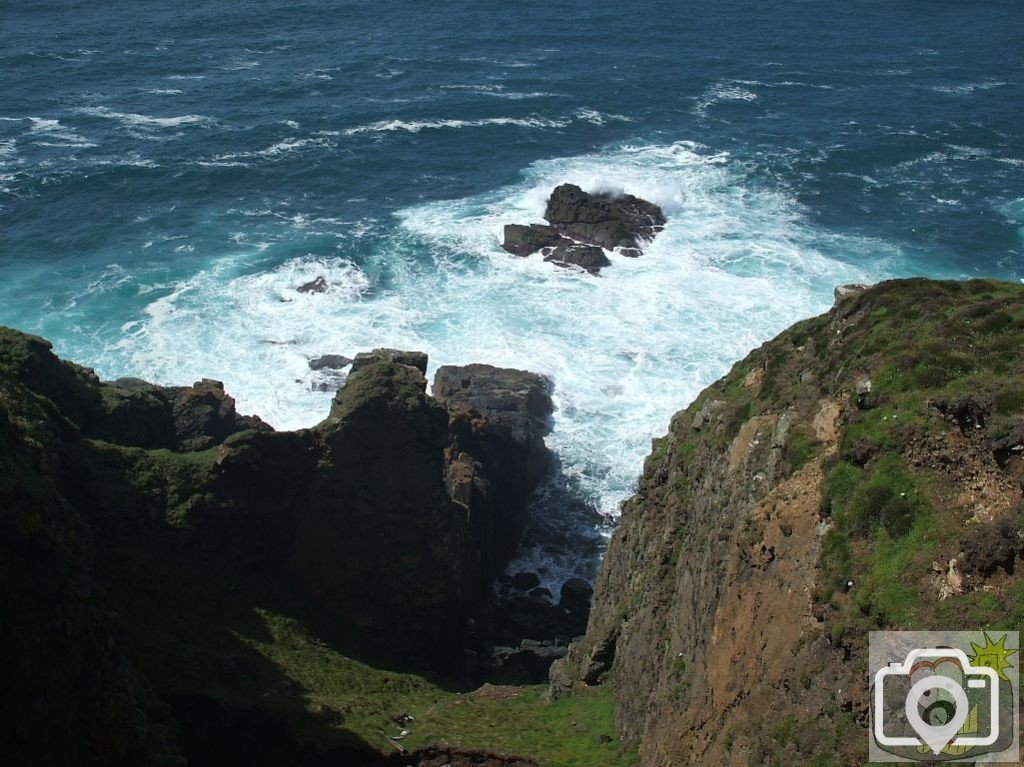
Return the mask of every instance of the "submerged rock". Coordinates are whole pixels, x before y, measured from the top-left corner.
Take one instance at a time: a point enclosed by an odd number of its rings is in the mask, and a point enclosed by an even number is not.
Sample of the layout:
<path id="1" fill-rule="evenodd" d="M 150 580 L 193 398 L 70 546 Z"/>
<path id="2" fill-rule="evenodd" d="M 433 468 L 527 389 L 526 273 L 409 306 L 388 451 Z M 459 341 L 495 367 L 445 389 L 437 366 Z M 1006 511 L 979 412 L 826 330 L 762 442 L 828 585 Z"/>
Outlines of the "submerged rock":
<path id="1" fill-rule="evenodd" d="M 297 287 L 297 292 L 302 293 L 323 293 L 327 291 L 329 287 L 327 280 L 322 275 L 313 280 Z"/>

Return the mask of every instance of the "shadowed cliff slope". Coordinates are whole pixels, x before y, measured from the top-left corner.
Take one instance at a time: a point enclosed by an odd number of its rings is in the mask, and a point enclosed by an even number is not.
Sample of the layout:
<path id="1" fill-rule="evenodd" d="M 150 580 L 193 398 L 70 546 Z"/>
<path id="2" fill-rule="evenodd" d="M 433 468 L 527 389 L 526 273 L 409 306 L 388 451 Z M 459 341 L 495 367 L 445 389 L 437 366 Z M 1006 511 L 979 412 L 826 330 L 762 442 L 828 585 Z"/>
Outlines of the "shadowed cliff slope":
<path id="1" fill-rule="evenodd" d="M 837 305 L 827 314 L 798 324 L 753 352 L 673 419 L 667 435 L 654 441 L 637 493 L 627 504 L 602 565 L 587 634 L 551 672 L 555 697 L 602 682 L 614 688 L 619 733 L 638 743 L 644 765 L 851 765 L 866 762 L 866 676 L 869 629 L 1018 629 L 1024 614 L 1022 478 L 1024 463 L 1024 287 L 1004 283 L 908 281 L 888 282 L 867 290 L 837 291 Z"/>
<path id="2" fill-rule="evenodd" d="M 278 433 L 255 417 L 241 416 L 219 382 L 201 381 L 191 387 L 162 387 L 131 379 L 103 383 L 89 370 L 57 359 L 45 340 L 0 328 L 0 651 L 17 661 L 0 681 L 0 750 L 15 763 L 77 765 L 192 764 L 313 764 L 324 754 L 376 763 L 379 751 L 398 749 L 378 724 L 404 712 L 384 713 L 406 694 L 409 705 L 463 683 L 464 653 L 477 642 L 469 620 L 491 597 L 491 577 L 505 565 L 525 524 L 527 500 L 551 461 L 543 442 L 550 402 L 548 381 L 531 373 L 475 365 L 472 378 L 503 406 L 492 414 L 470 387 L 454 410 L 426 394 L 426 355 L 382 350 L 362 356 L 324 421 L 313 429 Z"/>

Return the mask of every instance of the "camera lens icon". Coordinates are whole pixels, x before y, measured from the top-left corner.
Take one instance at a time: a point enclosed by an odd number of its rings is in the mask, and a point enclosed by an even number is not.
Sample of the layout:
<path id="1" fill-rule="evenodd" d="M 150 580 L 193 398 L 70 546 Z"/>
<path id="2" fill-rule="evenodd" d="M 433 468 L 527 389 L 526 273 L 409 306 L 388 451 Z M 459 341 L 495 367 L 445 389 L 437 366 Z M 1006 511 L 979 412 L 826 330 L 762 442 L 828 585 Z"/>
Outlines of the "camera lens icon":
<path id="1" fill-rule="evenodd" d="M 989 746 L 999 738 L 998 698 L 998 674 L 991 668 L 971 665 L 964 651 L 951 648 L 923 648 L 910 651 L 903 662 L 893 662 L 875 673 L 872 724 L 874 737 L 879 745 L 893 747 L 917 747 L 923 744 L 937 756 L 947 747 Z M 908 736 L 908 727 L 914 734 Z M 979 716 L 985 721 L 977 722 Z"/>

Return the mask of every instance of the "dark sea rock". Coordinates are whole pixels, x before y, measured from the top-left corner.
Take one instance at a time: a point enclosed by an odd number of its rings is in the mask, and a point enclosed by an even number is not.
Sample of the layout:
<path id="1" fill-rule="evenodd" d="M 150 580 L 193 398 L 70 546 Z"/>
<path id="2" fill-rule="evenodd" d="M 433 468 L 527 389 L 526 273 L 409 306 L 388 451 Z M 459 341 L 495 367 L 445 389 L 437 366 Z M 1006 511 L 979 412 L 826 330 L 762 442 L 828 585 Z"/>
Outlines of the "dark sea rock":
<path id="1" fill-rule="evenodd" d="M 559 605 L 565 609 L 574 612 L 586 614 L 589 610 L 594 588 L 581 578 L 571 578 L 562 585 Z"/>
<path id="2" fill-rule="evenodd" d="M 643 244 L 653 239 L 665 224 L 665 216 L 658 205 L 631 195 L 589 194 L 573 184 L 563 184 L 554 189 L 547 203 L 545 215 L 549 225 L 534 224 L 528 225 L 510 224 L 505 226 L 502 247 L 516 256 L 527 256 L 538 251 L 543 253 L 546 260 L 561 266 L 578 266 L 593 274 L 611 263 L 603 251 L 618 249 L 621 254 L 630 257 L 640 256 Z"/>
<path id="3" fill-rule="evenodd" d="M 573 184 L 563 184 L 556 188 L 550 196 L 544 216 L 557 231 L 577 241 L 610 250 L 617 248 L 639 249 L 642 243 L 651 240 L 665 225 L 665 217 L 659 206 L 631 195 L 589 194 Z"/>
<path id="4" fill-rule="evenodd" d="M 514 588 L 523 591 L 529 591 L 539 586 L 541 581 L 536 572 L 519 572 L 512 576 L 511 583 Z"/>
<path id="5" fill-rule="evenodd" d="M 442 366 L 434 376 L 433 395 L 449 406 L 467 405 L 488 417 L 491 423 L 507 430 L 513 438 L 526 442 L 531 441 L 547 432 L 548 426 L 546 420 L 554 410 L 551 398 L 552 385 L 548 379 L 536 373 L 481 364 L 462 366 Z"/>
<path id="6" fill-rule="evenodd" d="M 327 291 L 329 287 L 329 285 L 325 277 L 320 276 L 311 281 L 303 284 L 297 288 L 297 292 L 302 293 L 323 293 Z"/>
<path id="7" fill-rule="evenodd" d="M 536 224 L 526 225 L 510 224 L 505 226 L 504 231 L 503 248 L 514 255 L 524 257 L 545 248 L 557 246 L 563 239 L 554 227 Z"/>
<path id="8" fill-rule="evenodd" d="M 340 370 L 353 363 L 352 359 L 342 355 L 328 354 L 309 360 L 308 364 L 310 369 L 314 371 L 328 370 L 333 371 Z"/>
<path id="9" fill-rule="evenodd" d="M 543 259 L 559 266 L 574 266 L 579 267 L 593 274 L 597 274 L 601 268 L 612 264 L 601 247 L 570 242 L 564 240 Z"/>

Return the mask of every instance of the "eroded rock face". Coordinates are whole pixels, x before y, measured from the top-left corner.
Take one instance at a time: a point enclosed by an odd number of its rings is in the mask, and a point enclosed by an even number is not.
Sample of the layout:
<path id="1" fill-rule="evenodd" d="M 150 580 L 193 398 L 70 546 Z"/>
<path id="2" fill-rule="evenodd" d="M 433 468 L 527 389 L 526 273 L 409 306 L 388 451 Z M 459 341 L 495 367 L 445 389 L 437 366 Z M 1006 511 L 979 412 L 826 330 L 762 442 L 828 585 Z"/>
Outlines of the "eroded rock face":
<path id="1" fill-rule="evenodd" d="M 548 419 L 553 409 L 550 381 L 538 374 L 480 364 L 464 366 L 441 366 L 435 375 L 432 394 L 448 408 L 451 441 L 447 449 L 447 480 L 451 497 L 468 507 L 474 534 L 490 557 L 485 562 L 485 570 L 489 578 L 499 573 L 515 551 L 526 523 L 528 498 L 550 470 L 553 459 L 543 440 L 549 428 Z"/>
<path id="2" fill-rule="evenodd" d="M 559 266 L 575 266 L 593 274 L 597 274 L 601 268 L 612 264 L 601 247 L 570 242 L 565 242 L 564 237 L 562 242 L 544 257 L 546 261 L 551 262 Z"/>
<path id="3" fill-rule="evenodd" d="M 504 231 L 503 248 L 514 255 L 522 257 L 528 256 L 545 248 L 554 247 L 560 243 L 563 239 L 554 227 L 536 224 L 526 225 L 510 224 L 505 226 Z"/>
<path id="4" fill-rule="evenodd" d="M 40 418 L 57 454 L 70 456 L 59 468 L 58 481 L 91 524 L 143 542 L 163 534 L 180 540 L 181 552 L 208 551 L 242 569 L 265 572 L 304 593 L 321 615 L 334 616 L 338 634 L 363 638 L 379 652 L 443 666 L 466 645 L 466 620 L 491 593 L 491 579 L 509 560 L 521 535 L 529 496 L 546 475 L 551 459 L 543 440 L 551 410 L 550 382 L 533 374 L 481 365 L 441 369 L 436 380 L 437 398 L 426 394 L 426 354 L 384 348 L 358 356 L 325 421 L 313 429 L 278 433 L 254 417 L 240 415 L 220 382 L 205 379 L 190 387 L 161 387 L 131 378 L 105 384 L 89 371 L 59 361 L 45 341 L 6 330 L 0 337 L 0 382 L 11 380 L 49 407 Z"/>
<path id="5" fill-rule="evenodd" d="M 563 184 L 556 188 L 550 196 L 544 216 L 558 232 L 574 240 L 609 250 L 623 248 L 639 250 L 644 242 L 652 240 L 665 224 L 665 217 L 659 206 L 631 195 L 614 196 L 606 194 L 589 194 L 573 184 Z"/>
<path id="6" fill-rule="evenodd" d="M 1005 444 L 1024 444 L 1024 417 L 1019 400 L 1024 324 L 1010 322 L 1024 304 L 1024 287 L 1007 283 L 893 281 L 842 296 L 829 313 L 800 323 L 753 352 L 672 419 L 666 436 L 655 440 L 636 493 L 625 505 L 598 575 L 586 636 L 552 665 L 550 693 L 557 697 L 585 684 L 610 683 L 616 696 L 616 724 L 623 739 L 637 742 L 644 767 L 683 764 L 863 764 L 867 759 L 865 737 L 870 699 L 866 676 L 868 632 L 942 623 L 964 629 L 979 622 L 1001 622 L 1017 605 L 1024 572 L 1024 508 L 1021 503 L 1024 450 L 1006 451 Z M 779 738 L 778 722 L 790 722 L 799 739 Z M 935 324 L 958 343 L 935 342 Z M 970 362 L 954 350 L 971 348 Z"/>
<path id="7" fill-rule="evenodd" d="M 381 361 L 386 361 L 414 367 L 425 376 L 428 360 L 426 353 L 414 351 L 406 351 L 384 348 L 379 348 L 369 352 L 358 353 L 352 364 L 352 368 L 349 375 L 354 375 L 363 367 Z"/>
<path id="8" fill-rule="evenodd" d="M 554 188 L 544 213 L 549 225 L 534 224 L 528 225 L 511 224 L 505 226 L 502 247 L 514 255 L 524 257 L 540 251 L 548 261 L 561 266 L 577 266 L 595 275 L 611 263 L 603 251 L 617 250 L 620 254 L 632 257 L 641 255 L 643 245 L 653 239 L 665 224 L 664 214 L 657 205 L 631 195 L 589 194 L 573 184 L 564 184 Z"/>
<path id="9" fill-rule="evenodd" d="M 89 433 L 118 444 L 149 448 L 163 448 L 179 451 L 199 451 L 220 444 L 231 435 L 247 430 L 273 431 L 271 427 L 255 416 L 245 416 L 237 412 L 234 399 L 227 394 L 221 382 L 205 378 L 189 387 L 166 387 L 154 385 L 138 379 L 124 378 L 96 388 L 102 393 L 102 406 L 83 422 Z"/>

